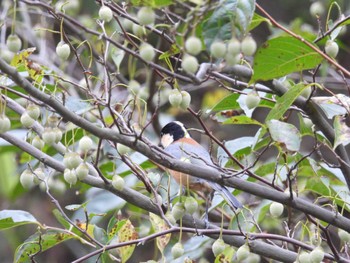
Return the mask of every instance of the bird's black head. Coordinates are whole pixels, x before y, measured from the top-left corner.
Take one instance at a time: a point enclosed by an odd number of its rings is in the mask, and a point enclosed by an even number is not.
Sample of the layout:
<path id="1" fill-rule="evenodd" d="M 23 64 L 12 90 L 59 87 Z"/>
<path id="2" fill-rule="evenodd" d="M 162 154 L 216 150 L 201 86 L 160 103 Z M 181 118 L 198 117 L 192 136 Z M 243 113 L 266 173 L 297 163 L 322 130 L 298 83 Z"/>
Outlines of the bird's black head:
<path id="1" fill-rule="evenodd" d="M 173 142 L 185 137 L 189 137 L 189 135 L 185 127 L 181 122 L 175 121 L 173 122 L 171 122 L 164 126 L 161 131 L 161 143 L 164 148 L 165 148 Z"/>

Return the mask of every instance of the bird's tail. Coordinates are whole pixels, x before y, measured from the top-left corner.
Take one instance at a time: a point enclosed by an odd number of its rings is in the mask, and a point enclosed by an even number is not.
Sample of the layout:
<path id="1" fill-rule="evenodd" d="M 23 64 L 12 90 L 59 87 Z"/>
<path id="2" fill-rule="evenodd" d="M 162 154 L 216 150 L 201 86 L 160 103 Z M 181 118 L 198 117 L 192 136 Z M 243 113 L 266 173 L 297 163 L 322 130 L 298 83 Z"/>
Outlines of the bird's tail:
<path id="1" fill-rule="evenodd" d="M 224 186 L 220 185 L 216 183 L 212 183 L 210 184 L 214 190 L 219 192 L 231 207 L 234 209 L 242 208 L 243 206 L 241 202 L 237 200 L 231 192 Z"/>

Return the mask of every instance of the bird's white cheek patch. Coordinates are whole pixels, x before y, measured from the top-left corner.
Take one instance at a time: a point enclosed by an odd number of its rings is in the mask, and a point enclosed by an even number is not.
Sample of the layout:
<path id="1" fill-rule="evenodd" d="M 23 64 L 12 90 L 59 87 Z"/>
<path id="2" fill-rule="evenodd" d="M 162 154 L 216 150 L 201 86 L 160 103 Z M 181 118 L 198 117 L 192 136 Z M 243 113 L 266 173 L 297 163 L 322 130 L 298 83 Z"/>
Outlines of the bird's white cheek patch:
<path id="1" fill-rule="evenodd" d="M 166 135 L 163 135 L 161 139 L 161 143 L 164 148 L 168 147 L 174 140 L 172 135 L 168 134 L 164 134 Z"/>

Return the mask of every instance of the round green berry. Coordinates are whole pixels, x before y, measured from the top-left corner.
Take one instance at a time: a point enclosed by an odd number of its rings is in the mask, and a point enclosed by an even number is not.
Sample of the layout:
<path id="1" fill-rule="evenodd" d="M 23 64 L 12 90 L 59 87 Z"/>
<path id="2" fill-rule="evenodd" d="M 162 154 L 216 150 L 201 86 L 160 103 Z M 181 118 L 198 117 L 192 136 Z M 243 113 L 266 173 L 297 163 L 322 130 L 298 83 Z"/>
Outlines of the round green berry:
<path id="1" fill-rule="evenodd" d="M 269 208 L 271 216 L 276 218 L 281 216 L 283 212 L 284 208 L 284 206 L 280 203 L 276 202 L 272 202 Z"/>
<path id="2" fill-rule="evenodd" d="M 227 246 L 227 245 L 222 238 L 220 238 L 216 240 L 212 245 L 212 250 L 215 257 L 216 257 L 224 251 Z"/>
<path id="3" fill-rule="evenodd" d="M 331 40 L 327 40 L 325 47 L 325 50 L 326 54 L 333 58 L 335 58 L 337 55 L 339 51 L 339 47 L 337 43 Z"/>
<path id="4" fill-rule="evenodd" d="M 241 47 L 242 53 L 247 56 L 252 56 L 256 52 L 257 46 L 256 41 L 250 36 L 248 36 L 242 40 Z"/>
<path id="5" fill-rule="evenodd" d="M 179 203 L 176 203 L 173 207 L 171 211 L 172 214 L 175 219 L 175 220 L 179 220 L 180 219 L 184 216 L 185 212 L 185 209 L 183 203 L 177 202 Z"/>
<path id="6" fill-rule="evenodd" d="M 323 4 L 319 1 L 317 1 L 312 3 L 309 10 L 311 15 L 314 16 L 319 16 L 324 14 L 325 12 L 325 8 Z"/>
<path id="7" fill-rule="evenodd" d="M 155 56 L 155 51 L 152 45 L 151 45 L 147 43 L 143 43 L 140 47 L 139 51 L 140 57 L 146 61 L 147 62 L 152 62 Z"/>
<path id="8" fill-rule="evenodd" d="M 257 92 L 253 91 L 253 92 L 248 93 L 245 100 L 246 106 L 249 108 L 247 109 L 252 109 L 258 106 L 260 102 L 261 99 L 260 98 Z"/>
<path id="9" fill-rule="evenodd" d="M 342 241 L 346 242 L 350 242 L 350 233 L 342 229 L 339 229 L 338 232 L 339 237 Z"/>
<path id="10" fill-rule="evenodd" d="M 311 262 L 310 255 L 309 253 L 303 251 L 303 252 L 300 253 L 298 257 L 298 262 L 301 263 L 309 263 Z"/>
<path id="11" fill-rule="evenodd" d="M 56 136 L 56 135 L 52 128 L 46 127 L 43 132 L 42 134 L 42 138 L 45 143 L 49 145 L 53 144 L 54 142 L 55 144 Z"/>
<path id="12" fill-rule="evenodd" d="M 34 124 L 35 120 L 30 117 L 27 112 L 25 112 L 21 115 L 20 120 L 21 124 L 25 127 L 28 128 L 32 126 Z"/>
<path id="13" fill-rule="evenodd" d="M 25 169 L 20 176 L 20 182 L 24 188 L 29 189 L 33 187 L 34 185 L 34 174 L 29 169 Z"/>
<path id="14" fill-rule="evenodd" d="M 55 143 L 59 143 L 57 142 L 61 141 L 63 134 L 62 130 L 60 128 L 56 127 L 52 129 L 52 130 L 55 135 Z"/>
<path id="15" fill-rule="evenodd" d="M 147 25 L 154 24 L 156 18 L 155 13 L 152 8 L 148 7 L 141 7 L 137 13 L 137 18 L 140 24 L 143 25 Z"/>
<path id="16" fill-rule="evenodd" d="M 191 96 L 188 92 L 184 91 L 181 91 L 182 100 L 181 101 L 180 106 L 181 108 L 186 110 L 189 106 L 191 102 Z"/>
<path id="17" fill-rule="evenodd" d="M 210 52 L 213 57 L 218 58 L 223 58 L 225 56 L 226 52 L 226 44 L 224 42 L 220 41 L 216 41 L 212 43 L 210 47 Z"/>
<path id="18" fill-rule="evenodd" d="M 3 115 L 0 115 L 0 133 L 2 133 L 6 132 L 10 129 L 11 125 L 11 121 L 10 120 L 7 116 Z"/>
<path id="19" fill-rule="evenodd" d="M 73 185 L 77 183 L 77 178 L 74 168 L 73 170 L 67 169 L 65 169 L 64 172 L 64 178 L 67 183 L 71 185 Z"/>
<path id="20" fill-rule="evenodd" d="M 101 8 L 99 10 L 99 18 L 104 21 L 106 22 L 110 22 L 111 21 L 113 17 L 113 13 L 111 9 L 107 6 L 101 6 Z"/>
<path id="21" fill-rule="evenodd" d="M 190 36 L 185 42 L 185 48 L 187 53 L 193 55 L 197 55 L 201 52 L 202 48 L 202 43 L 200 39 L 194 36 Z"/>
<path id="22" fill-rule="evenodd" d="M 69 45 L 62 41 L 58 43 L 56 47 L 56 53 L 60 59 L 65 60 L 69 57 L 70 53 L 70 49 Z"/>
<path id="23" fill-rule="evenodd" d="M 124 189 L 125 183 L 124 179 L 120 176 L 118 175 L 114 175 L 112 179 L 112 184 L 113 186 L 116 190 L 121 191 Z"/>
<path id="24" fill-rule="evenodd" d="M 182 96 L 181 92 L 176 89 L 175 89 L 171 91 L 169 95 L 169 102 L 172 106 L 176 107 L 180 106 L 180 105 L 182 102 Z"/>
<path id="25" fill-rule="evenodd" d="M 125 145 L 118 143 L 117 146 L 117 150 L 120 155 L 124 155 L 129 153 L 133 150 L 132 149 Z"/>
<path id="26" fill-rule="evenodd" d="M 88 136 L 83 136 L 79 141 L 78 147 L 81 152 L 86 153 L 91 150 L 93 146 L 93 142 L 91 138 Z"/>
<path id="27" fill-rule="evenodd" d="M 182 60 L 181 66 L 184 71 L 188 73 L 193 74 L 197 72 L 199 66 L 198 61 L 196 57 L 190 55 L 186 55 Z"/>
<path id="28" fill-rule="evenodd" d="M 79 180 L 82 180 L 86 178 L 89 172 L 89 169 L 87 164 L 86 163 L 82 163 L 76 168 L 75 173 L 76 171 L 76 175 Z"/>
<path id="29" fill-rule="evenodd" d="M 13 52 L 17 52 L 21 49 L 22 45 L 22 42 L 20 38 L 16 34 L 13 34 L 9 35 L 6 41 L 6 44 L 9 50 Z"/>
<path id="30" fill-rule="evenodd" d="M 66 167 L 66 168 L 71 169 L 77 168 L 83 161 L 80 156 L 77 152 L 69 152 L 64 155 L 63 162 Z"/>
<path id="31" fill-rule="evenodd" d="M 241 59 L 241 54 L 238 54 L 234 55 L 236 54 L 227 53 L 225 57 L 226 64 L 229 66 L 233 66 L 239 63 Z"/>
<path id="32" fill-rule="evenodd" d="M 198 203 L 196 199 L 194 197 L 190 196 L 186 198 L 184 205 L 186 211 L 190 214 L 191 214 L 195 213 L 198 209 Z"/>
<path id="33" fill-rule="evenodd" d="M 38 149 L 42 149 L 44 147 L 45 143 L 39 136 L 35 136 L 32 141 L 31 143 L 34 147 Z"/>
<path id="34" fill-rule="evenodd" d="M 311 263 L 318 263 L 322 262 L 323 259 L 325 254 L 322 248 L 320 247 L 316 247 L 315 249 L 310 252 L 310 257 Z"/>
<path id="35" fill-rule="evenodd" d="M 248 245 L 244 245 L 240 247 L 239 247 L 236 253 L 237 259 L 239 261 L 241 261 L 247 258 L 250 254 L 250 249 Z"/>
<path id="36" fill-rule="evenodd" d="M 38 108 L 38 106 L 34 104 L 31 104 L 27 106 L 26 111 L 27 113 L 32 119 L 37 120 L 39 118 L 41 111 L 39 106 Z"/>
<path id="37" fill-rule="evenodd" d="M 132 26 L 132 32 L 137 36 L 142 36 L 144 33 L 143 27 L 139 25 L 134 23 Z"/>
<path id="38" fill-rule="evenodd" d="M 228 44 L 227 48 L 228 54 L 235 55 L 239 54 L 241 49 L 241 43 L 238 39 L 234 38 L 232 38 L 228 43 Z"/>

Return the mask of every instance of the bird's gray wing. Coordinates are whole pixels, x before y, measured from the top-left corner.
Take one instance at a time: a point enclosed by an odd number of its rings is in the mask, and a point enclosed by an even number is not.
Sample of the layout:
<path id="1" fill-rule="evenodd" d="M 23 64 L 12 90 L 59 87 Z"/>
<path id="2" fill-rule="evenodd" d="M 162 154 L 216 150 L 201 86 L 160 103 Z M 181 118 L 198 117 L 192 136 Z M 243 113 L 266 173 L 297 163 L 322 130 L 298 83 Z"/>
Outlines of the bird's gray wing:
<path id="1" fill-rule="evenodd" d="M 203 165 L 204 164 L 209 165 L 213 164 L 209 154 L 207 150 L 205 148 L 198 144 L 199 145 L 192 145 L 179 142 L 174 142 L 166 148 L 165 147 L 165 151 L 173 156 L 177 159 L 188 159 L 191 163 L 199 165 Z"/>

